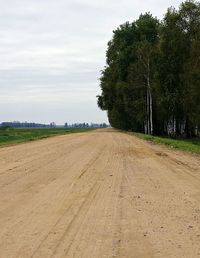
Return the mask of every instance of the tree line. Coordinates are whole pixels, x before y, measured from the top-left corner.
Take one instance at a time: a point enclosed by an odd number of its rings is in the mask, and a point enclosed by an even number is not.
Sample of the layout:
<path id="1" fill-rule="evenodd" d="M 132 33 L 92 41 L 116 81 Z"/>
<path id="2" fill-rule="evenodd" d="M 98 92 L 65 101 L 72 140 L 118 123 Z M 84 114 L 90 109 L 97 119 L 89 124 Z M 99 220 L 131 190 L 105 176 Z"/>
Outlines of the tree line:
<path id="1" fill-rule="evenodd" d="M 86 122 L 82 123 L 77 123 L 69 124 L 66 122 L 64 126 L 66 128 L 106 128 L 109 126 L 105 123 L 92 123 L 88 124 L 90 123 L 84 123 Z"/>
<path id="2" fill-rule="evenodd" d="M 186 1 L 181 4 L 178 10 L 173 7 L 169 8 L 161 21 L 154 17 L 149 13 L 142 14 L 136 21 L 123 24 L 113 31 L 113 38 L 109 41 L 106 53 L 106 65 L 101 72 L 100 85 L 102 92 L 98 99 L 98 106 L 103 110 L 107 111 L 110 124 L 114 127 L 122 129 L 143 132 L 148 134 L 176 136 L 181 135 L 188 137 L 192 137 L 198 135 L 200 130 L 200 3 L 195 1 Z"/>
<path id="3" fill-rule="evenodd" d="M 6 127 L 11 128 L 56 128 L 56 124 L 53 122 L 49 124 L 45 124 L 30 122 L 24 122 L 15 121 L 11 122 L 4 122 L 0 123 L 0 129 L 1 127 L 4 128 L 8 128 Z"/>

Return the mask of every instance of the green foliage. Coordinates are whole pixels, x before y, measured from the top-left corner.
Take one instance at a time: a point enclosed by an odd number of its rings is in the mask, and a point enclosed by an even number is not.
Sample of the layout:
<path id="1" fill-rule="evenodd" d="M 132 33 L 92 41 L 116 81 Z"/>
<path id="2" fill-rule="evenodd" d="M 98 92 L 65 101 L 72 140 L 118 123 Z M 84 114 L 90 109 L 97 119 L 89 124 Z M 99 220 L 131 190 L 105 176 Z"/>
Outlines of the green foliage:
<path id="1" fill-rule="evenodd" d="M 149 13 L 140 16 L 139 19 L 131 23 L 127 22 L 116 29 L 111 40 L 108 44 L 106 55 L 107 64 L 101 74 L 100 83 L 102 93 L 98 98 L 98 105 L 102 110 L 107 110 L 110 123 L 113 127 L 161 135 L 184 135 L 190 137 L 197 135 L 200 127 L 200 21 L 200 3 L 193 1 L 186 1 L 180 5 L 179 11 L 172 7 L 168 9 L 161 23 Z"/>
<path id="2" fill-rule="evenodd" d="M 108 49 L 106 54 L 107 60 L 107 65 L 102 72 L 100 80 L 100 84 L 102 91 L 102 95 L 98 97 L 98 106 L 102 109 L 108 111 L 108 117 L 112 126 L 123 129 L 129 129 L 142 130 L 145 117 L 144 113 L 145 105 L 144 97 L 146 93 L 146 83 L 145 76 L 147 76 L 147 60 L 151 59 L 152 63 L 154 62 L 152 56 L 156 42 L 158 41 L 158 33 L 159 23 L 157 19 L 153 18 L 151 14 L 148 13 L 144 15 L 141 15 L 137 21 L 132 23 L 126 23 L 122 25 L 115 31 L 112 39 L 108 44 Z"/>

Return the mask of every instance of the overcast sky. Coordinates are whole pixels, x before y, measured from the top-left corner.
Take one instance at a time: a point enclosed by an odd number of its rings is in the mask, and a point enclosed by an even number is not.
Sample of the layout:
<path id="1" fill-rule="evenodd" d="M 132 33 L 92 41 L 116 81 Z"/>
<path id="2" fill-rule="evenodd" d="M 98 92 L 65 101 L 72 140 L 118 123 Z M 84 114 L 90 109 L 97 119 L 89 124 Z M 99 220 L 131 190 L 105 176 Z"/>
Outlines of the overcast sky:
<path id="1" fill-rule="evenodd" d="M 0 106 L 0 121 L 31 121 L 47 123 L 54 121 L 59 124 L 66 122 L 107 122 L 106 113 L 99 110 L 96 104 L 96 97 L 100 92 L 98 79 L 100 75 L 100 70 L 105 66 L 105 54 L 107 43 L 112 36 L 112 31 L 122 23 L 135 20 L 142 13 L 149 11 L 155 16 L 162 18 L 168 7 L 172 5 L 176 7 L 182 2 L 177 0 L 55 0 L 0 0 Z"/>

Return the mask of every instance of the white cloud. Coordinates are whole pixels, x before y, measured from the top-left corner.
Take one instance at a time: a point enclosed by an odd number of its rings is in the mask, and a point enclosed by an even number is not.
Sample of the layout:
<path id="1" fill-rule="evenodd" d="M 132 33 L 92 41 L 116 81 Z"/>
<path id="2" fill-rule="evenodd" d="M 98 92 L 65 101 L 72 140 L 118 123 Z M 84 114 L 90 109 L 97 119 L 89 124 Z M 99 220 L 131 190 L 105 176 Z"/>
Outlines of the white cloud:
<path id="1" fill-rule="evenodd" d="M 107 120 L 105 112 L 98 110 L 96 103 L 96 96 L 100 90 L 98 86 L 99 71 L 102 69 L 105 63 L 105 50 L 115 28 L 122 23 L 135 20 L 141 12 L 151 11 L 157 17 L 161 18 L 169 6 L 173 5 L 178 6 L 181 1 L 149 0 L 142 1 L 140 0 L 94 0 L 5 0 L 0 0 L 1 7 L 0 10 L 0 109 L 4 111 L 1 120 L 33 120 L 42 122 L 55 121 L 59 123 L 78 121 L 92 121 L 101 122 Z"/>

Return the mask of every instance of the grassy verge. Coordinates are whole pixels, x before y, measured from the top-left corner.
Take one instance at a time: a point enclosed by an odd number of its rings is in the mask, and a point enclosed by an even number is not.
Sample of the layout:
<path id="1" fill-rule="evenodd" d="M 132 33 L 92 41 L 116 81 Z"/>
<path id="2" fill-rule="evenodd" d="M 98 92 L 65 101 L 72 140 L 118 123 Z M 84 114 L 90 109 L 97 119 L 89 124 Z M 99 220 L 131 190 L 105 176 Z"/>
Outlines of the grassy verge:
<path id="1" fill-rule="evenodd" d="M 87 128 L 79 129 L 80 128 L 74 129 L 59 129 L 55 128 L 49 129 L 22 129 L 4 128 L 0 128 L 0 146 L 8 145 L 37 140 L 58 135 L 62 135 L 72 133 L 85 132 L 91 130 L 93 129 L 85 129 Z"/>
<path id="2" fill-rule="evenodd" d="M 163 144 L 169 146 L 170 148 L 174 148 L 177 149 L 194 153 L 200 154 L 200 138 L 190 139 L 177 139 L 162 137 L 153 136 L 140 133 L 132 133 L 136 136 L 142 139 L 143 139 L 160 144 Z"/>

